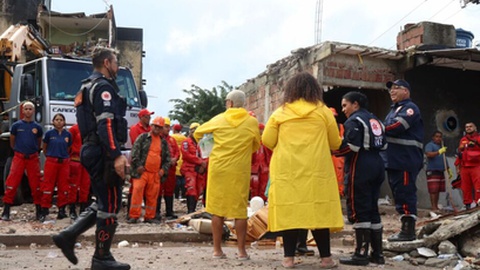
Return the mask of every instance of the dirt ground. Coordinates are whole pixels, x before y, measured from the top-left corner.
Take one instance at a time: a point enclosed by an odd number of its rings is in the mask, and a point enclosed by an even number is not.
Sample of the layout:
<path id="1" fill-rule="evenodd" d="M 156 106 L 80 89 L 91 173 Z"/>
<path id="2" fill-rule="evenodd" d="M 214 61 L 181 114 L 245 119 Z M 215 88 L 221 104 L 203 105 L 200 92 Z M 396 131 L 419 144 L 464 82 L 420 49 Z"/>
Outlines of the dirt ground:
<path id="1" fill-rule="evenodd" d="M 256 242 L 250 243 L 249 251 L 252 260 L 246 261 L 239 261 L 235 259 L 236 249 L 233 241 L 228 241 L 224 250 L 229 258 L 222 260 L 211 259 L 212 250 L 211 243 L 187 243 L 153 242 L 149 244 L 130 242 L 128 247 L 119 248 L 116 243 L 113 252 L 118 261 L 128 262 L 132 265 L 132 269 L 283 269 L 280 263 L 283 256 L 283 249 L 275 246 L 274 241 L 269 244 Z M 33 243 L 29 246 L 7 246 L 0 244 L 0 269 L 90 269 L 90 259 L 94 250 L 93 242 L 83 241 L 76 251 L 80 259 L 78 265 L 72 265 L 64 258 L 61 252 L 52 245 L 40 245 Z M 0 221 L 0 234 L 30 235 L 43 234 L 50 235 L 71 223 L 69 219 L 56 221 L 56 208 L 51 209 L 50 220 L 42 224 L 33 220 L 34 216 L 34 207 L 30 203 L 13 207 L 11 216 L 14 221 L 8 222 Z M 126 224 L 125 219 L 126 214 L 123 209 L 119 215 L 119 233 L 149 233 L 182 230 L 194 230 L 191 228 L 164 224 L 159 225 L 143 224 Z M 353 232 L 350 225 L 346 224 L 344 234 L 332 235 L 332 253 L 335 259 L 344 256 L 348 256 L 353 249 Z M 397 262 L 387 257 L 387 264 L 382 266 L 371 264 L 367 267 L 339 266 L 338 269 L 375 269 L 379 268 L 399 270 L 404 269 L 433 269 L 425 266 L 414 266 L 406 261 Z M 394 211 L 393 206 L 381 206 L 382 220 L 385 229 L 384 233 L 385 237 L 399 229 L 398 215 Z M 315 252 L 317 256 L 309 257 L 300 257 L 296 259 L 298 269 L 315 269 L 319 262 L 318 251 Z M 175 209 L 178 215 L 186 214 L 186 205 L 178 200 L 175 200 Z M 418 222 L 429 219 L 429 210 L 420 210 Z M 116 242 L 123 239 L 115 239 Z"/>

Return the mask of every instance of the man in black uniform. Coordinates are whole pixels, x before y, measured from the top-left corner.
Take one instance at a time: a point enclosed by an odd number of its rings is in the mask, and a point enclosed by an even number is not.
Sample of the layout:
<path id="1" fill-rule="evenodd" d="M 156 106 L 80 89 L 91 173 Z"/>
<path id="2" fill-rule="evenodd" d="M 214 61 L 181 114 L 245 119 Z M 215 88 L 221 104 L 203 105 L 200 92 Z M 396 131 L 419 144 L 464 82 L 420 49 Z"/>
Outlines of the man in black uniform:
<path id="1" fill-rule="evenodd" d="M 95 70 L 90 77 L 83 81 L 82 87 L 75 99 L 75 105 L 77 109 L 77 120 L 83 140 L 80 160 L 90 175 L 92 189 L 97 201 L 84 211 L 75 222 L 57 235 L 53 235 L 53 240 L 70 262 L 77 264 L 78 260 L 74 252 L 74 245 L 78 236 L 96 224 L 96 246 L 91 265 L 91 270 L 107 269 L 126 270 L 130 269 L 130 265 L 115 261 L 111 253 L 110 249 L 117 225 L 117 214 L 121 205 L 121 189 L 125 175 L 125 168 L 129 165 L 126 157 L 120 152 L 120 145 L 126 142 L 127 136 L 127 124 L 124 118 L 126 110 L 126 103 L 119 95 L 115 80 L 118 69 L 117 57 L 112 49 L 98 48 L 94 50 L 92 62 Z"/>

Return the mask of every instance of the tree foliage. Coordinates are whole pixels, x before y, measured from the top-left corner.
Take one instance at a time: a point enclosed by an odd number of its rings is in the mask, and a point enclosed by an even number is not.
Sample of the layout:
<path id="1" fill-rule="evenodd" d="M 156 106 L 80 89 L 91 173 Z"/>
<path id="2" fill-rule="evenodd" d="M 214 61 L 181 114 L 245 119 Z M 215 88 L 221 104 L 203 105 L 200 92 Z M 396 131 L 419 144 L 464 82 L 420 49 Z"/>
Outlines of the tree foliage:
<path id="1" fill-rule="evenodd" d="M 175 103 L 172 110 L 168 113 L 171 119 L 175 119 L 179 121 L 183 124 L 188 124 L 195 122 L 203 123 L 209 120 L 216 115 L 225 111 L 225 99 L 227 95 L 233 88 L 233 86 L 229 85 L 223 80 L 222 84 L 212 88 L 211 90 L 203 89 L 193 84 L 189 90 L 185 89 L 181 90 L 188 95 L 185 99 L 172 99 L 168 101 Z"/>

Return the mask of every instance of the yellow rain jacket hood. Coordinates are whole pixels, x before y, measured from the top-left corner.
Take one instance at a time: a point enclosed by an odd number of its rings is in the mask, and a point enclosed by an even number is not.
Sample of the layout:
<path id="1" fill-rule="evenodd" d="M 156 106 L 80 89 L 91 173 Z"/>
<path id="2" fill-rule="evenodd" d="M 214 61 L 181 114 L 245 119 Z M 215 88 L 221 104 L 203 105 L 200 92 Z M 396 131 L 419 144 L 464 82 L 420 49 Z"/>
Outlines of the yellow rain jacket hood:
<path id="1" fill-rule="evenodd" d="M 263 144 L 273 151 L 270 168 L 269 208 L 268 206 L 269 216 L 268 225 L 270 231 L 278 231 L 301 228 L 307 229 L 330 228 L 332 232 L 342 229 L 344 225 L 336 177 L 331 156 L 331 150 L 337 150 L 342 142 L 336 121 L 330 109 L 321 102 L 314 104 L 301 99 L 292 103 L 288 103 L 274 111 L 267 123 L 262 138 Z"/>
<path id="2" fill-rule="evenodd" d="M 216 116 L 206 123 L 197 128 L 194 134 L 195 139 L 198 141 L 202 138 L 204 134 L 213 133 L 214 145 L 209 158 L 208 169 L 206 208 L 207 212 L 217 216 L 244 219 L 247 218 L 248 195 L 250 183 L 251 161 L 252 154 L 260 147 L 260 135 L 258 126 L 258 122 L 254 117 L 250 116 L 246 110 L 242 108 L 230 108 L 226 112 Z"/>

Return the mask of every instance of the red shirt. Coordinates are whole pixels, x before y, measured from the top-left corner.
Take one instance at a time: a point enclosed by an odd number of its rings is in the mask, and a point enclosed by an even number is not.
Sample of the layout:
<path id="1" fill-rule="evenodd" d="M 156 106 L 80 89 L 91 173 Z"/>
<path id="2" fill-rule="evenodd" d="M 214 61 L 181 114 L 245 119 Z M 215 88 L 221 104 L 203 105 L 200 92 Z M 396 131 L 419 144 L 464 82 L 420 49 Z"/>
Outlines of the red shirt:
<path id="1" fill-rule="evenodd" d="M 70 150 L 70 156 L 72 160 L 79 160 L 81 147 L 82 145 L 82 140 L 80 132 L 78 126 L 78 124 L 74 124 L 68 131 L 71 133 L 72 137 L 72 144 Z"/>
<path id="2" fill-rule="evenodd" d="M 468 134 L 461 138 L 458 150 L 461 154 L 461 166 L 467 167 L 480 166 L 480 135 L 475 131 L 472 135 Z"/>
<path id="3" fill-rule="evenodd" d="M 149 132 L 151 131 L 151 127 L 149 126 L 147 126 L 147 128 L 144 127 L 140 121 L 139 122 L 130 128 L 130 133 L 129 133 L 132 145 L 133 145 L 138 136 L 143 133 Z"/>
<path id="4" fill-rule="evenodd" d="M 197 145 L 192 138 L 188 137 L 187 139 L 182 142 L 181 152 L 183 161 L 181 170 L 193 171 L 196 165 L 200 165 L 203 161 L 199 156 L 200 156 L 199 152 L 197 148 Z"/>
<path id="5" fill-rule="evenodd" d="M 180 156 L 180 151 L 176 140 L 174 137 L 167 135 L 169 136 L 165 136 L 165 140 L 167 141 L 170 153 L 171 160 L 172 159 L 177 159 L 177 162 Z M 175 167 L 176 166 L 176 162 L 170 165 L 173 166 L 171 167 Z"/>

